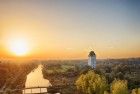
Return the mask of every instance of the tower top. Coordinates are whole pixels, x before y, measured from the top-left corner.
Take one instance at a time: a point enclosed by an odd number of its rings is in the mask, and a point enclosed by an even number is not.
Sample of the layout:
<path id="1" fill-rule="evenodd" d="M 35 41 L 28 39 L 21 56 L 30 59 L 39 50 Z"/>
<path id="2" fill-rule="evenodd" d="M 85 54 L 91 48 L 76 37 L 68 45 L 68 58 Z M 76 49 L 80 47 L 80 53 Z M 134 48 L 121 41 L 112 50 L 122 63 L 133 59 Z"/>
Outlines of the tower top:
<path id="1" fill-rule="evenodd" d="M 88 54 L 89 57 L 97 55 L 93 52 L 95 51 L 90 51 L 89 56 Z"/>

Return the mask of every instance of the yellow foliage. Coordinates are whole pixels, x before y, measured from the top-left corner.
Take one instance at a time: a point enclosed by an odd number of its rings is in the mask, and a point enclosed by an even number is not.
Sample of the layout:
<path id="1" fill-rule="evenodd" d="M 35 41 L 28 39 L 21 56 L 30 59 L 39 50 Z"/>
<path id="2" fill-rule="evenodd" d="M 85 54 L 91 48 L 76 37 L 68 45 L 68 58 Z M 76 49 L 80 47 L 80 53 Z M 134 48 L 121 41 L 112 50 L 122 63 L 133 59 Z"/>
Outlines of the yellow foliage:
<path id="1" fill-rule="evenodd" d="M 77 79 L 76 83 L 77 89 L 82 91 L 84 94 L 103 94 L 105 90 L 107 90 L 108 85 L 107 84 L 105 77 L 95 73 L 95 72 L 91 70 L 92 71 L 88 71 L 88 73 L 84 74 L 83 74 Z"/>
<path id="2" fill-rule="evenodd" d="M 132 90 L 132 94 L 140 94 L 140 88 L 137 88 Z"/>
<path id="3" fill-rule="evenodd" d="M 112 94 L 128 94 L 128 92 L 127 81 L 125 80 L 114 80 L 112 83 L 111 88 Z"/>

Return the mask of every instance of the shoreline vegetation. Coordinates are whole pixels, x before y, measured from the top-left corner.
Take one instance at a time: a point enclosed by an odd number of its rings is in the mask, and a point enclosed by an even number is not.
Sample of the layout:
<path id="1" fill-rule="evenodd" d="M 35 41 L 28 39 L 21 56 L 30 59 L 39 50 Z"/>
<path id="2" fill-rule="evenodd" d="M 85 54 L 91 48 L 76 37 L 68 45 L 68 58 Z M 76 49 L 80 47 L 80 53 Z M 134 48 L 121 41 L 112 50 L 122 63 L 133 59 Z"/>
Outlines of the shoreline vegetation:
<path id="1" fill-rule="evenodd" d="M 13 62 L 9 60 L 6 61 L 0 60 L 0 91 L 5 91 L 5 94 L 22 94 L 22 91 L 14 92 L 10 92 L 10 90 L 18 89 L 22 89 L 25 88 L 25 84 L 26 80 L 28 74 L 36 68 L 40 64 L 44 65 L 43 66 L 42 71 L 44 79 L 48 79 L 52 85 L 52 87 L 59 86 L 61 90 L 62 94 L 140 94 L 140 66 L 140 58 L 132 58 L 128 59 L 107 59 L 97 60 L 97 65 L 96 69 L 93 69 L 88 66 L 87 65 L 87 60 L 41 60 L 27 61 L 24 63 Z M 105 90 L 102 86 L 99 89 L 100 84 L 96 82 L 95 78 L 98 78 L 102 83 L 102 80 L 100 77 L 102 77 L 102 75 L 105 79 L 103 81 L 106 85 L 107 87 Z M 84 79 L 88 79 L 87 81 L 85 80 L 82 81 L 82 74 L 84 78 Z M 95 92 L 98 91 L 102 91 L 102 90 L 106 92 Z M 94 88 L 92 88 L 96 86 L 99 88 Z M 84 86 L 83 83 L 85 81 L 88 83 L 84 83 Z M 120 88 L 118 89 L 116 91 L 116 88 Z M 89 80 L 90 82 L 89 84 L 88 82 Z M 87 89 L 84 87 L 88 87 Z M 0 94 L 4 94 L 2 93 L 0 93 Z M 84 88 L 85 90 L 82 89 Z M 87 92 L 82 92 L 85 91 Z"/>

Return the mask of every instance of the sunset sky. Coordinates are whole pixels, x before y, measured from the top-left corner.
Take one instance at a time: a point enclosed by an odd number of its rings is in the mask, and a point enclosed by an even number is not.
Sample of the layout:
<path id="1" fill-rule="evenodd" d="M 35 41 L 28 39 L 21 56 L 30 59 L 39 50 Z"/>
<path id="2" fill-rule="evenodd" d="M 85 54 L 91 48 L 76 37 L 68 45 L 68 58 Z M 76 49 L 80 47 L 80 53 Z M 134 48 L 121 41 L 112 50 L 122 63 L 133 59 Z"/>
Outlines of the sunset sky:
<path id="1" fill-rule="evenodd" d="M 38 58 L 55 59 L 69 59 L 78 58 L 83 59 L 87 58 L 87 56 L 90 50 L 94 50 L 97 55 L 97 58 L 121 58 L 136 57 L 140 57 L 140 0 L 68 0 L 9 0 L 1 0 L 0 3 L 0 57 L 17 57 L 24 53 L 24 57 Z"/>

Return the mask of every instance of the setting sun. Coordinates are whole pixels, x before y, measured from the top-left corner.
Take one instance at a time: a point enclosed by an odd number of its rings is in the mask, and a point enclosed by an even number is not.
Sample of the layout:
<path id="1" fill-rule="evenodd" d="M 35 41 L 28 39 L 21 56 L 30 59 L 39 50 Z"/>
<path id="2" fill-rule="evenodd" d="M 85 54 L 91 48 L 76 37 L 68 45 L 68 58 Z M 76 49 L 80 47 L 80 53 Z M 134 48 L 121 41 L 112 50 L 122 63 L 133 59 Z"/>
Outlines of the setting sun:
<path id="1" fill-rule="evenodd" d="M 9 46 L 10 46 L 10 49 L 11 53 L 17 56 L 23 56 L 27 54 L 28 52 L 27 42 L 23 40 L 18 40 L 11 42 Z"/>

